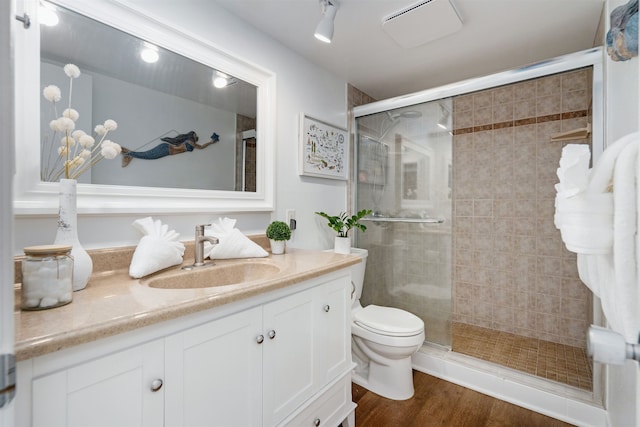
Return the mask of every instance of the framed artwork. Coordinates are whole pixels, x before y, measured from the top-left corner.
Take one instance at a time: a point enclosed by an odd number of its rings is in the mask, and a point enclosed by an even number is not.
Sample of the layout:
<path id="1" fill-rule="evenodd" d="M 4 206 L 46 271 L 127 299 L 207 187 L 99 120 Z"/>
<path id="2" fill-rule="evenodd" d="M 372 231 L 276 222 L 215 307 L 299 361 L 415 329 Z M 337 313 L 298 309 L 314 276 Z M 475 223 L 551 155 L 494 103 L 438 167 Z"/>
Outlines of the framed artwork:
<path id="1" fill-rule="evenodd" d="M 347 131 L 301 113 L 299 128 L 299 175 L 318 177 L 340 180 L 348 180 L 349 145 Z"/>

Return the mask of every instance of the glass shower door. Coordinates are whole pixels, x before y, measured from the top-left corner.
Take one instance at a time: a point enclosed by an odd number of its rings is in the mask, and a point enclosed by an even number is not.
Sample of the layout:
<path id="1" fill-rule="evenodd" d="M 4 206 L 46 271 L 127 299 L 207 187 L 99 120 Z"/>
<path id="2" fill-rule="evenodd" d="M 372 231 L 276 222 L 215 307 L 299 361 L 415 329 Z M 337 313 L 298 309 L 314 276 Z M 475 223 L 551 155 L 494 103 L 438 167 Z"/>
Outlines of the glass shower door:
<path id="1" fill-rule="evenodd" d="M 363 305 L 373 304 L 404 309 L 422 318 L 425 324 L 426 341 L 451 348 L 452 294 L 451 262 L 452 246 L 451 219 L 452 215 L 451 180 L 452 153 L 451 118 L 451 99 L 445 99 L 357 118 L 357 145 L 356 210 L 371 209 L 375 213 L 365 223 L 368 231 L 358 233 L 357 246 L 369 250 L 362 299 Z"/>

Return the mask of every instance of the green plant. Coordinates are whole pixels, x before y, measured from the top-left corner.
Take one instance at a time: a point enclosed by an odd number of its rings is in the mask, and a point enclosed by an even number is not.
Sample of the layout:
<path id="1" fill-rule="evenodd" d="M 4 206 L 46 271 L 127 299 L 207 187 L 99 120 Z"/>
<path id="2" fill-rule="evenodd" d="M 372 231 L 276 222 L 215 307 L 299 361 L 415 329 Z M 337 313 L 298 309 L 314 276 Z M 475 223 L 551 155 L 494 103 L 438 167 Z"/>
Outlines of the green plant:
<path id="1" fill-rule="evenodd" d="M 328 220 L 328 226 L 338 233 L 338 237 L 348 237 L 348 232 L 353 228 L 357 228 L 364 232 L 366 230 L 366 226 L 359 223 L 360 219 L 372 213 L 372 210 L 363 209 L 355 215 L 349 216 L 346 212 L 342 212 L 337 216 L 331 216 L 323 212 L 315 212 L 316 214 L 321 216 Z"/>
<path id="2" fill-rule="evenodd" d="M 291 239 L 291 230 L 289 226 L 285 222 L 279 221 L 274 221 L 266 228 L 266 235 L 268 239 L 279 241 L 285 241 Z"/>

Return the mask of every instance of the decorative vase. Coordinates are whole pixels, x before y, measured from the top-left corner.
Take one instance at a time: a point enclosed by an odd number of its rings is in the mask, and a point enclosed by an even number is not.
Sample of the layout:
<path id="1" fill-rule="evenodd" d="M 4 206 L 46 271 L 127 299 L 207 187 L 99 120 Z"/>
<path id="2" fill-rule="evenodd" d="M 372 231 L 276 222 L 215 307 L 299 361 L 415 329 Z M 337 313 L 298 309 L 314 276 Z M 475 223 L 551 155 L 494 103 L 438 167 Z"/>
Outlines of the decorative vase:
<path id="1" fill-rule="evenodd" d="M 285 250 L 285 245 L 286 241 L 282 240 L 276 240 L 270 239 L 271 250 L 272 254 L 283 254 Z"/>
<path id="2" fill-rule="evenodd" d="M 72 246 L 71 255 L 73 259 L 73 275 L 72 288 L 74 292 L 85 288 L 91 275 L 93 267 L 92 261 L 89 255 L 79 242 L 77 230 L 77 199 L 76 180 L 72 179 L 61 179 L 59 193 L 59 213 L 56 237 L 54 243 L 61 245 L 68 245 Z"/>
<path id="3" fill-rule="evenodd" d="M 350 237 L 342 237 L 336 236 L 335 238 L 334 247 L 334 251 L 335 253 L 344 254 L 350 254 L 351 250 L 351 241 Z"/>

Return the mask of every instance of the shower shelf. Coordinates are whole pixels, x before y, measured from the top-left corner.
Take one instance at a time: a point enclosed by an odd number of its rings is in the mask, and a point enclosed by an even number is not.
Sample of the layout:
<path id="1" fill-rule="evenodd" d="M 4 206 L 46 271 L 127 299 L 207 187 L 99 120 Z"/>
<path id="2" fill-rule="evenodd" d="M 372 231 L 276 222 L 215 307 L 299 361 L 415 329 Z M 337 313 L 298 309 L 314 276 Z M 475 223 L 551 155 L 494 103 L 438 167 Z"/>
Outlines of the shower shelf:
<path id="1" fill-rule="evenodd" d="M 386 217 L 365 217 L 360 219 L 360 221 L 385 222 L 408 223 L 421 223 L 440 224 L 445 222 L 445 219 L 435 218 L 422 218 Z"/>

